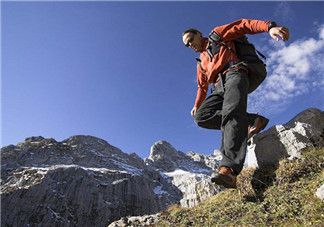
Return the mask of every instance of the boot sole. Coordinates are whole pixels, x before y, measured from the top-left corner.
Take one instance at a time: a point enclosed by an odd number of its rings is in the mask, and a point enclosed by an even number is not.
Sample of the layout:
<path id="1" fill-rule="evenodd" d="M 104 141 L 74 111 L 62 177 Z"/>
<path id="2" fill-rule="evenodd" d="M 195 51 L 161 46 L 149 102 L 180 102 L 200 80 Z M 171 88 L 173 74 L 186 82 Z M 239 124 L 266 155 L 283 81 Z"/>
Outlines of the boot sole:
<path id="1" fill-rule="evenodd" d="M 228 182 L 230 181 L 226 180 L 226 177 L 221 175 L 219 175 L 219 176 L 211 178 L 211 182 L 217 184 L 217 185 L 221 185 L 227 188 L 236 188 L 236 182 L 234 185 L 233 182 Z"/>

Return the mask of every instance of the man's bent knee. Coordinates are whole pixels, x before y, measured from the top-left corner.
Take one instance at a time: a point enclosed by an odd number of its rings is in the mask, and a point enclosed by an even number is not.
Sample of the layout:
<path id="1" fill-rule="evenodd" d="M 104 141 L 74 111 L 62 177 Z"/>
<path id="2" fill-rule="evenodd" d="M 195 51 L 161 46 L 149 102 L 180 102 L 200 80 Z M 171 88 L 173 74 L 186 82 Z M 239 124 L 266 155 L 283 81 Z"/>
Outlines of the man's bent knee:
<path id="1" fill-rule="evenodd" d="M 208 129 L 214 129 L 219 130 L 220 128 L 221 123 L 221 119 L 217 119 L 213 118 L 207 120 L 203 119 L 205 120 L 200 119 L 195 116 L 194 120 L 197 126 Z"/>

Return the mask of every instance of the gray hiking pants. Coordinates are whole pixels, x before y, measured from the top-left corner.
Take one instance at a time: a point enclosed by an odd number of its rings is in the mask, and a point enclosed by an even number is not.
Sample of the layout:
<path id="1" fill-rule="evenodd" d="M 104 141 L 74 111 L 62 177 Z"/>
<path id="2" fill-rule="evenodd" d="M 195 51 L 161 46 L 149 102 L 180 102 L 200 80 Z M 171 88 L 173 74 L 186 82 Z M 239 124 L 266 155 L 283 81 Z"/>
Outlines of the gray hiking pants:
<path id="1" fill-rule="evenodd" d="M 247 101 L 249 82 L 248 77 L 245 71 L 241 69 L 238 69 L 227 72 L 223 79 L 219 81 L 215 89 L 211 95 L 206 98 L 195 114 L 195 121 L 198 126 L 209 129 L 221 129 L 222 134 L 221 151 L 223 158 L 220 162 L 220 166 L 226 166 L 231 168 L 238 174 L 242 171 L 245 158 L 247 145 L 248 127 L 247 105 Z"/>

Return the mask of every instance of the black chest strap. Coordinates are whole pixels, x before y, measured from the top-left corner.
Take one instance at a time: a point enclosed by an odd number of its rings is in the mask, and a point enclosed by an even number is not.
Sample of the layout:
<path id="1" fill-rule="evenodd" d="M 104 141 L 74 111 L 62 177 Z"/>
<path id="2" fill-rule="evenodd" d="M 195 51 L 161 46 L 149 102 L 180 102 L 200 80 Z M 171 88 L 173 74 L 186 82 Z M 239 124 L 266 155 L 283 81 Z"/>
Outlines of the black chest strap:
<path id="1" fill-rule="evenodd" d="M 201 60 L 200 58 L 195 58 L 197 61 L 197 63 L 200 67 L 203 72 L 206 73 L 206 70 L 202 67 Z"/>

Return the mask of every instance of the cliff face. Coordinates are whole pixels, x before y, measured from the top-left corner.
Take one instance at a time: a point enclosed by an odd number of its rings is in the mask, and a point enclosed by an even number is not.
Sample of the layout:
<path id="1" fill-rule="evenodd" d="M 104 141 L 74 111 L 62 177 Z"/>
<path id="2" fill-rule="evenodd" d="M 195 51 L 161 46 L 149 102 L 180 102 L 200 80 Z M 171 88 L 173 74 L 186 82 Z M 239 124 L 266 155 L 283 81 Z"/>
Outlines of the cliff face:
<path id="1" fill-rule="evenodd" d="M 202 178 L 206 181 L 213 168 L 217 168 L 217 160 L 212 156 L 206 156 L 192 153 L 188 155 L 174 149 L 169 143 L 161 141 L 152 146 L 152 152 L 150 158 L 145 161 L 135 154 L 127 154 L 103 140 L 89 136 L 74 136 L 61 142 L 41 137 L 31 137 L 15 146 L 11 145 L 1 149 L 1 186 L 2 210 L 1 221 L 3 225 L 24 226 L 31 225 L 51 226 L 55 225 L 66 226 L 79 226 L 81 222 L 83 226 L 106 226 L 111 222 L 124 216 L 150 214 L 163 210 L 172 204 L 179 203 L 189 206 L 193 205 L 213 194 L 219 192 L 212 187 L 208 192 L 204 188 L 198 189 L 195 184 L 203 185 Z M 173 168 L 167 168 L 164 161 L 168 157 L 168 162 Z M 204 163 L 214 165 L 212 169 Z"/>

